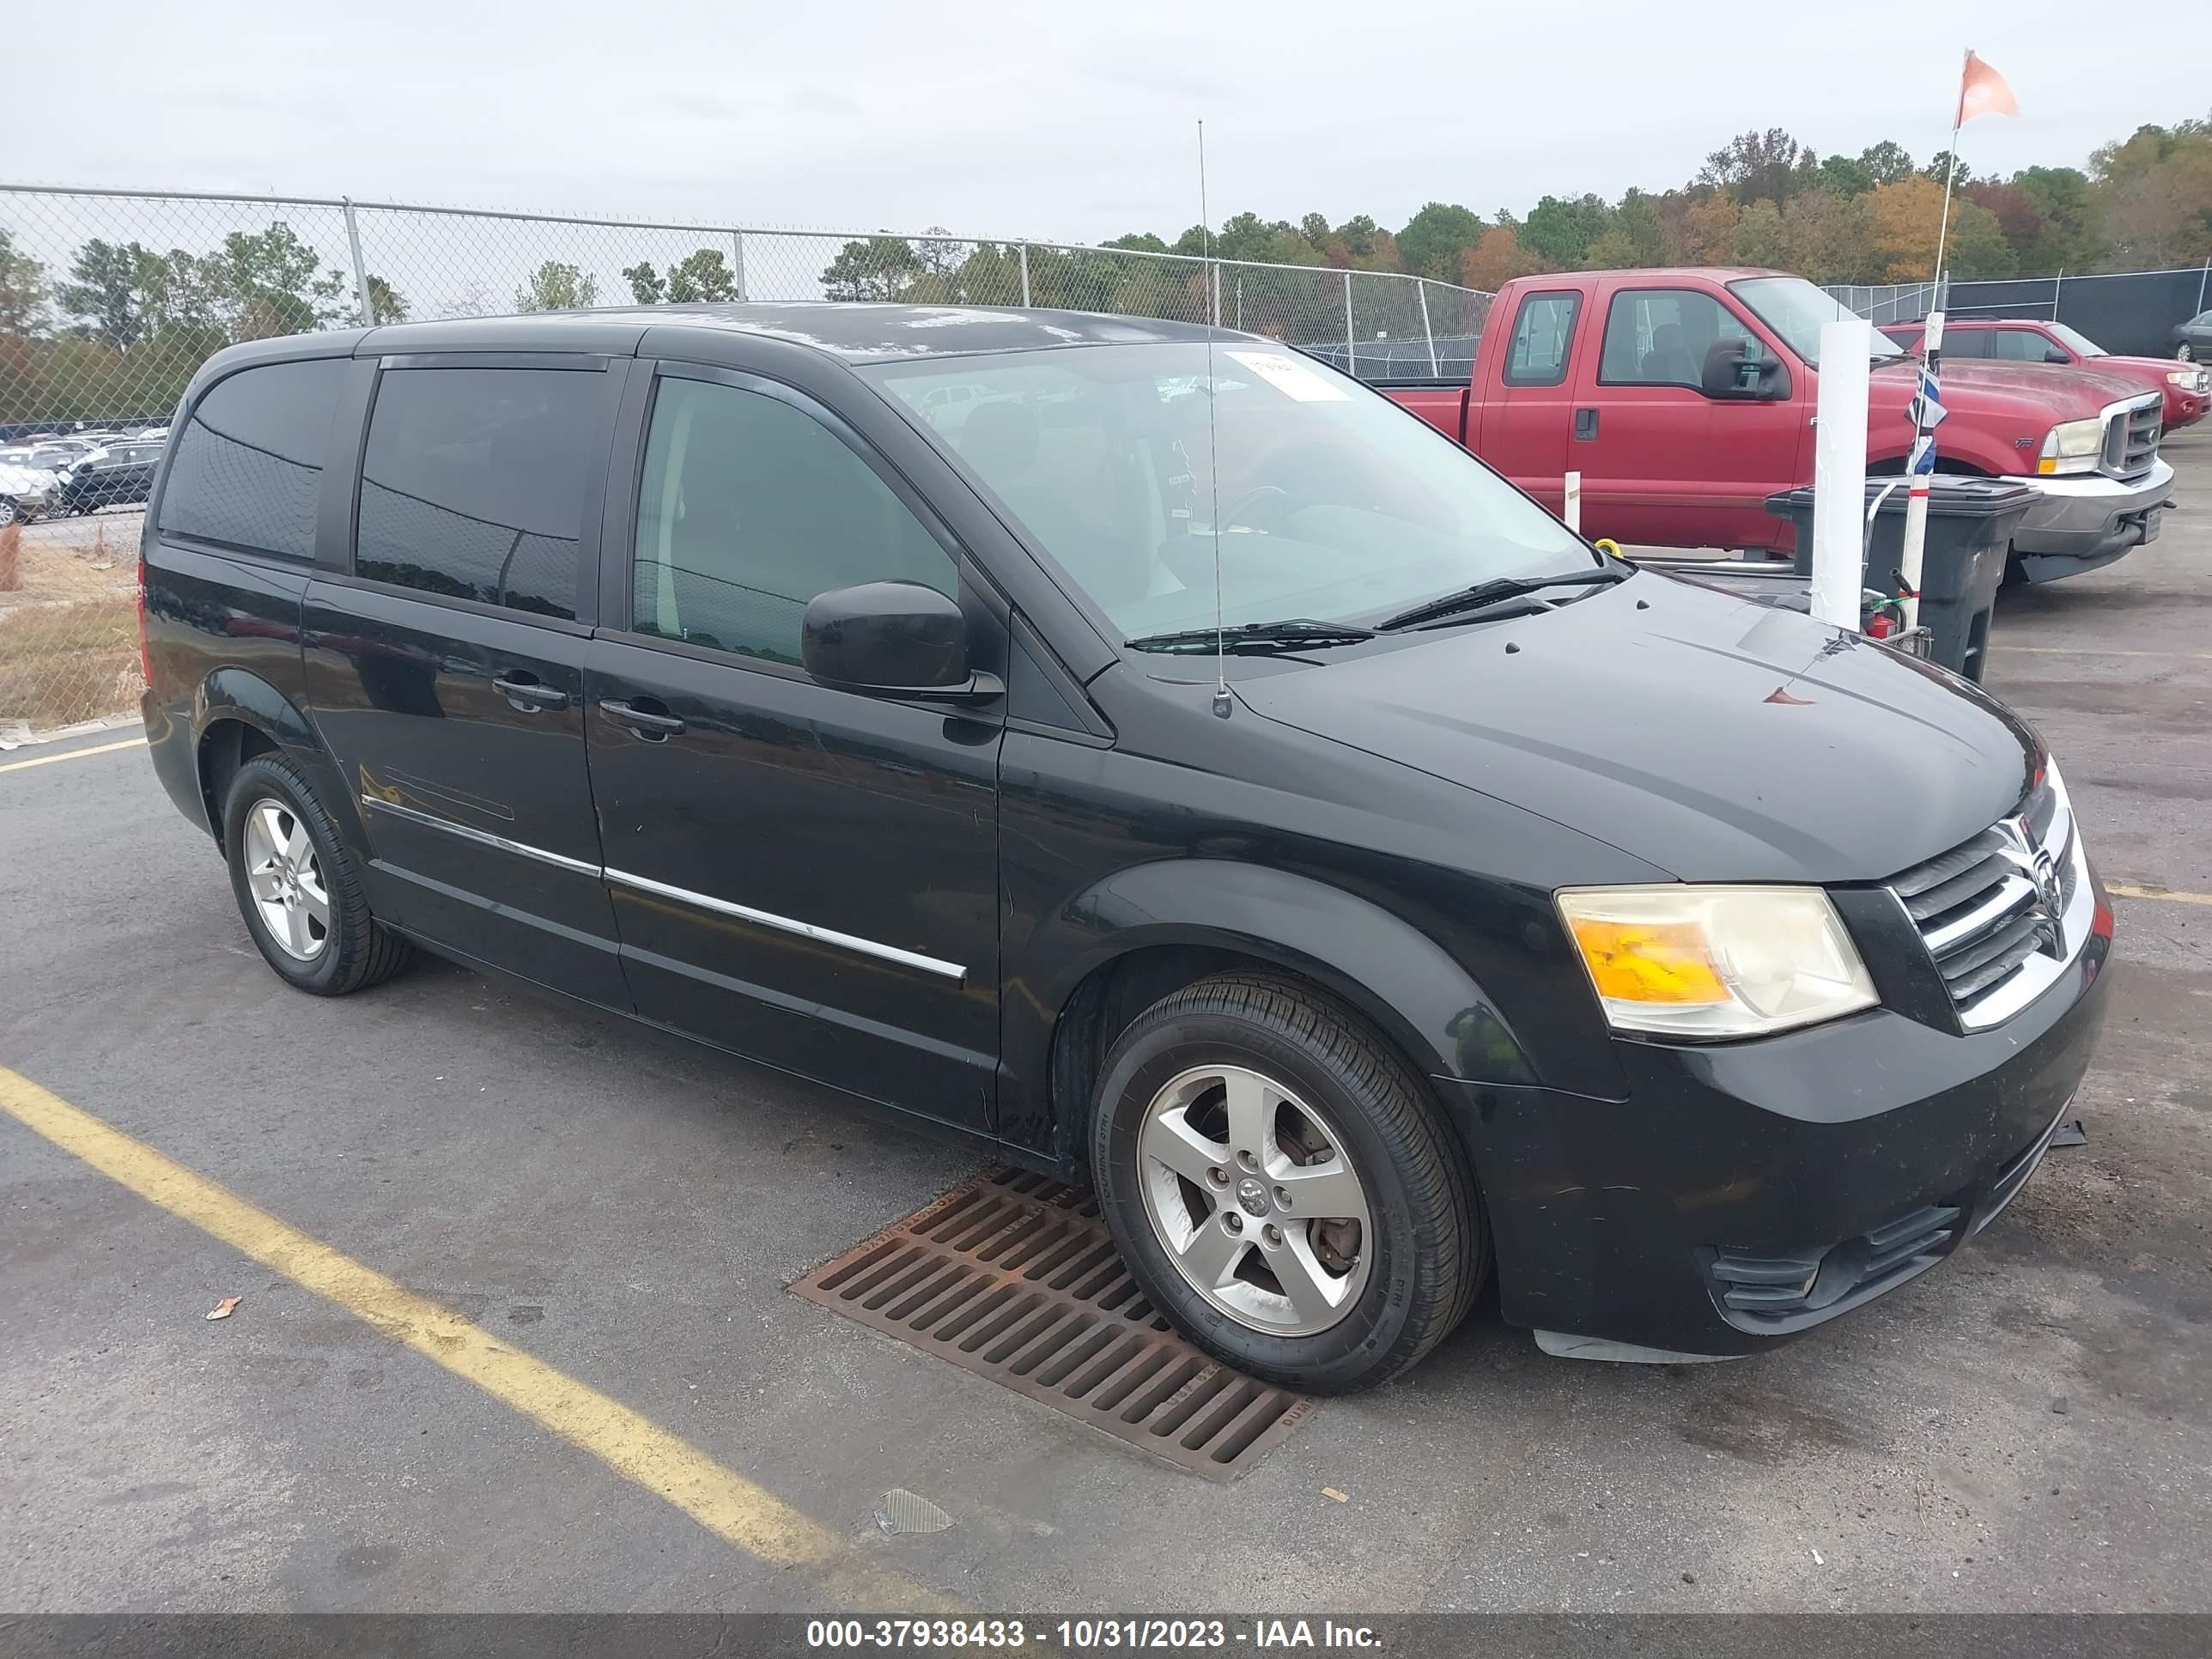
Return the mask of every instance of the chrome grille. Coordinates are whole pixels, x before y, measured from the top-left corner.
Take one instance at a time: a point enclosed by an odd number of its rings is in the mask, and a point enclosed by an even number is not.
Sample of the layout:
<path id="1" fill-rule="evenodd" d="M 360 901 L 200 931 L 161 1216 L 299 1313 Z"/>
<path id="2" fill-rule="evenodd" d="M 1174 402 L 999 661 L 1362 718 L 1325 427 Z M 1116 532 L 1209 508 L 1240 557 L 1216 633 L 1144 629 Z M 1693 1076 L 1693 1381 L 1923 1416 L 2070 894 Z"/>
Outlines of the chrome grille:
<path id="1" fill-rule="evenodd" d="M 1893 878 L 1890 887 L 1923 939 L 1965 1026 L 1978 1029 L 2002 1022 L 2045 988 L 2078 951 L 2087 934 L 2091 901 L 2085 889 L 2083 856 L 2063 784 L 2053 766 L 2019 811 L 1964 843 Z"/>
<path id="2" fill-rule="evenodd" d="M 2107 474 L 2126 481 L 2148 475 L 2157 458 L 2161 432 L 2162 400 L 2154 394 L 2147 398 L 2111 407 L 2106 412 L 2105 438 L 2100 468 Z"/>

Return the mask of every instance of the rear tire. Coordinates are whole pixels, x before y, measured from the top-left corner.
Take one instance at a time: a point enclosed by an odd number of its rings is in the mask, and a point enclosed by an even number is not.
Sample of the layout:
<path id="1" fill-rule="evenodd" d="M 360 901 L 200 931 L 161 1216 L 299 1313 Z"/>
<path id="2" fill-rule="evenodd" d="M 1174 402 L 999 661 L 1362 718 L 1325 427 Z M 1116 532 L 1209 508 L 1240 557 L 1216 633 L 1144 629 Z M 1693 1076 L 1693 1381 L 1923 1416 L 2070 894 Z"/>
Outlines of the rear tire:
<path id="1" fill-rule="evenodd" d="M 224 809 L 224 849 L 240 909 L 257 947 L 273 970 L 294 987 L 319 996 L 343 995 L 382 982 L 410 961 L 409 943 L 375 921 L 361 890 L 357 867 L 308 781 L 287 759 L 264 753 L 240 766 L 230 786 Z"/>
<path id="2" fill-rule="evenodd" d="M 1102 1211 L 1126 1262 L 1149 1299 L 1199 1346 L 1229 1365 L 1273 1383 L 1323 1395 L 1367 1388 L 1404 1372 L 1460 1324 L 1487 1274 L 1487 1233 L 1472 1173 L 1426 1099 L 1422 1079 L 1364 1020 L 1302 983 L 1263 976 L 1224 975 L 1194 984 L 1154 1004 L 1122 1031 L 1105 1059 L 1093 1107 L 1090 1157 Z"/>
<path id="3" fill-rule="evenodd" d="M 2177 345 L 2175 355 L 2177 360 L 2186 362 L 2195 361 L 2196 354 L 2191 345 L 2185 340 Z"/>

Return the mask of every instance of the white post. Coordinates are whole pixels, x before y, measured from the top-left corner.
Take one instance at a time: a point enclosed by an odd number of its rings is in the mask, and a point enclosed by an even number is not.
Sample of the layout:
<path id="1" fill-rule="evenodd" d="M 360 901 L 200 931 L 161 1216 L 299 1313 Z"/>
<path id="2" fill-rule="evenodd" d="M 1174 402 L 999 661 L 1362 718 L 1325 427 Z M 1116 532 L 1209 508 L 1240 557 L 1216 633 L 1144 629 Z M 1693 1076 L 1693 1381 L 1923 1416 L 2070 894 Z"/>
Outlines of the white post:
<path id="1" fill-rule="evenodd" d="M 1356 377 L 1356 342 L 1354 331 L 1351 273 L 1348 268 L 1344 274 L 1344 308 L 1347 356 L 1346 372 Z"/>
<path id="2" fill-rule="evenodd" d="M 1031 296 L 1028 245 L 1024 243 L 1019 246 L 1019 259 L 1023 307 L 1026 309 L 1031 307 Z"/>
<path id="3" fill-rule="evenodd" d="M 732 234 L 733 258 L 734 297 L 737 301 L 744 302 L 747 300 L 744 240 L 744 233 L 740 230 L 732 230 Z"/>
<path id="4" fill-rule="evenodd" d="M 1913 449 L 1908 458 L 1908 491 L 1899 566 L 1905 626 L 1908 630 L 1917 626 L 1932 464 L 1933 424 L 1916 396 L 1916 437 Z M 1929 313 L 1923 338 L 1923 386 L 1932 378 L 1940 385 L 1941 353 L 1944 321 L 1945 290 L 1939 282 L 1936 308 Z M 1928 461 L 1928 470 L 1921 470 L 1924 454 Z"/>
<path id="5" fill-rule="evenodd" d="M 1810 609 L 1815 619 L 1854 633 L 1859 630 L 1864 561 L 1863 514 L 1872 328 L 1865 320 L 1851 317 L 1822 324 L 1820 339 Z"/>
<path id="6" fill-rule="evenodd" d="M 349 252 L 355 284 L 358 319 L 362 327 L 373 326 L 375 322 L 372 304 L 372 298 L 366 272 L 355 207 L 349 198 L 342 198 L 343 202 L 343 217 L 349 241 Z"/>
<path id="7" fill-rule="evenodd" d="M 1582 473 L 1578 471 L 1569 471 L 1565 476 L 1562 520 L 1571 531 L 1579 533 L 1581 526 Z"/>
<path id="8" fill-rule="evenodd" d="M 1440 378 L 1440 371 L 1426 294 L 1426 279 L 1416 277 L 1417 293 L 1419 296 L 1425 337 L 1426 340 L 1431 379 Z"/>

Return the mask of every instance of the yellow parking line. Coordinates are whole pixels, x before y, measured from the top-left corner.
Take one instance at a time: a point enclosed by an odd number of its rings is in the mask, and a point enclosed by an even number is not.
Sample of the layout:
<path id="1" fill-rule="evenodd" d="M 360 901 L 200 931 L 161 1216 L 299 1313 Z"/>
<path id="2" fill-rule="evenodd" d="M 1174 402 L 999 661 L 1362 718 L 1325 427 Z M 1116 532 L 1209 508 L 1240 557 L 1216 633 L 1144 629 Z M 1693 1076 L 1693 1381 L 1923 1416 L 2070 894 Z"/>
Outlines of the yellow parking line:
<path id="1" fill-rule="evenodd" d="M 628 1407 L 498 1340 L 474 1323 L 382 1276 L 6 1067 L 0 1067 L 0 1109 L 145 1200 L 331 1302 L 599 1460 L 615 1473 L 666 1500 L 713 1534 L 765 1563 L 811 1571 L 810 1589 L 832 1606 L 865 1605 L 939 1613 L 957 1609 L 945 1597 L 860 1558 L 844 1539 Z"/>
<path id="2" fill-rule="evenodd" d="M 71 750 L 28 759 L 0 763 L 0 774 L 86 757 L 144 745 L 148 740 L 143 737 L 80 749 Z"/>
<path id="3" fill-rule="evenodd" d="M 2133 899 L 2152 900 L 2200 905 L 2212 905 L 2212 895 L 2172 890 L 2156 886 L 2144 886 L 2109 881 L 2106 885 L 2107 892 L 2112 896 Z"/>

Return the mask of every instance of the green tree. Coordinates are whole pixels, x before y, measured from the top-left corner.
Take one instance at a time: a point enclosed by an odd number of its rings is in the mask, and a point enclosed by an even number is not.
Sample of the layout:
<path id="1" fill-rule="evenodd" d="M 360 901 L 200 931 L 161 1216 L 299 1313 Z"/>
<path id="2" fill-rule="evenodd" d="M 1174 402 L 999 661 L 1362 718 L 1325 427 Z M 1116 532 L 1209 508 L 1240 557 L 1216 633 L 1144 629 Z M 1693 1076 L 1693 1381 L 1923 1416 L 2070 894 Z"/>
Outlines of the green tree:
<path id="1" fill-rule="evenodd" d="M 1397 234 L 1398 248 L 1407 270 L 1446 281 L 1455 281 L 1462 253 L 1480 242 L 1488 227 L 1474 212 L 1461 204 L 1431 202 L 1424 205 Z"/>
<path id="2" fill-rule="evenodd" d="M 1900 183 L 1912 175 L 1916 170 L 1910 153 L 1893 141 L 1882 140 L 1865 149 L 1856 161 L 1873 186 Z"/>
<path id="3" fill-rule="evenodd" d="M 1160 253 L 1170 251 L 1168 244 L 1157 234 L 1146 232 L 1127 234 L 1105 241 L 1102 246 L 1109 248 Z"/>
<path id="4" fill-rule="evenodd" d="M 383 276 L 370 272 L 367 278 L 368 295 L 371 322 L 380 325 L 405 321 L 410 314 L 410 305 L 404 297 Z"/>
<path id="5" fill-rule="evenodd" d="M 1815 188 L 1794 196 L 1783 211 L 1784 256 L 1776 263 L 1818 283 L 1836 283 L 1873 280 L 1867 272 L 1869 223 L 1867 198 Z"/>
<path id="6" fill-rule="evenodd" d="M 147 291 L 151 271 L 159 260 L 137 241 L 115 245 L 95 237 L 78 248 L 70 268 L 70 281 L 57 286 L 55 297 L 66 313 L 83 320 L 82 329 L 87 337 L 120 349 L 134 345 L 146 331 Z"/>
<path id="7" fill-rule="evenodd" d="M 735 274 L 719 249 L 702 248 L 671 267 L 667 280 L 668 296 L 672 303 L 720 302 L 732 300 L 736 291 Z"/>
<path id="8" fill-rule="evenodd" d="M 912 245 L 902 238 L 882 234 L 846 243 L 820 277 L 825 294 L 832 299 L 889 301 L 902 298 L 908 285 L 921 274 L 921 264 Z"/>
<path id="9" fill-rule="evenodd" d="M 516 310 L 526 313 L 553 312 L 587 308 L 596 304 L 598 297 L 598 280 L 573 264 L 549 259 L 541 264 L 515 294 Z"/>
<path id="10" fill-rule="evenodd" d="M 16 251 L 12 232 L 0 227 L 0 335 L 26 337 L 44 325 L 47 295 L 44 265 Z"/>
<path id="11" fill-rule="evenodd" d="M 1866 161 L 1839 155 L 1831 155 L 1820 161 L 1817 169 L 1819 186 L 1835 195 L 1846 198 L 1863 195 L 1872 189 L 1876 181 Z"/>
<path id="12" fill-rule="evenodd" d="M 1710 190 L 1726 190 L 1740 202 L 1766 198 L 1780 204 L 1798 188 L 1809 186 L 1815 174 L 1814 158 L 1784 128 L 1741 133 L 1709 155 L 1695 183 Z"/>
<path id="13" fill-rule="evenodd" d="M 1545 195 L 1516 230 L 1519 244 L 1555 268 L 1571 269 L 1583 265 L 1591 244 L 1613 227 L 1617 211 L 1595 194 L 1586 193 L 1572 199 Z"/>
<path id="14" fill-rule="evenodd" d="M 620 274 L 629 284 L 635 303 L 643 306 L 657 306 L 666 302 L 668 295 L 667 283 L 650 261 L 641 261 L 633 266 L 623 268 Z"/>
<path id="15" fill-rule="evenodd" d="M 1788 242 L 1782 212 L 1772 199 L 1761 197 L 1742 210 L 1735 227 L 1731 258 L 1741 264 L 1772 268 L 1784 266 L 1789 258 Z"/>
<path id="16" fill-rule="evenodd" d="M 2022 268 L 2035 271 L 2093 269 L 2101 263 L 2097 204 L 2093 198 L 2093 186 L 2087 173 L 2077 168 L 2036 167 L 2016 172 L 2008 182 L 2029 198 L 2040 215 L 2044 230 L 2033 249 L 2021 250 Z"/>

